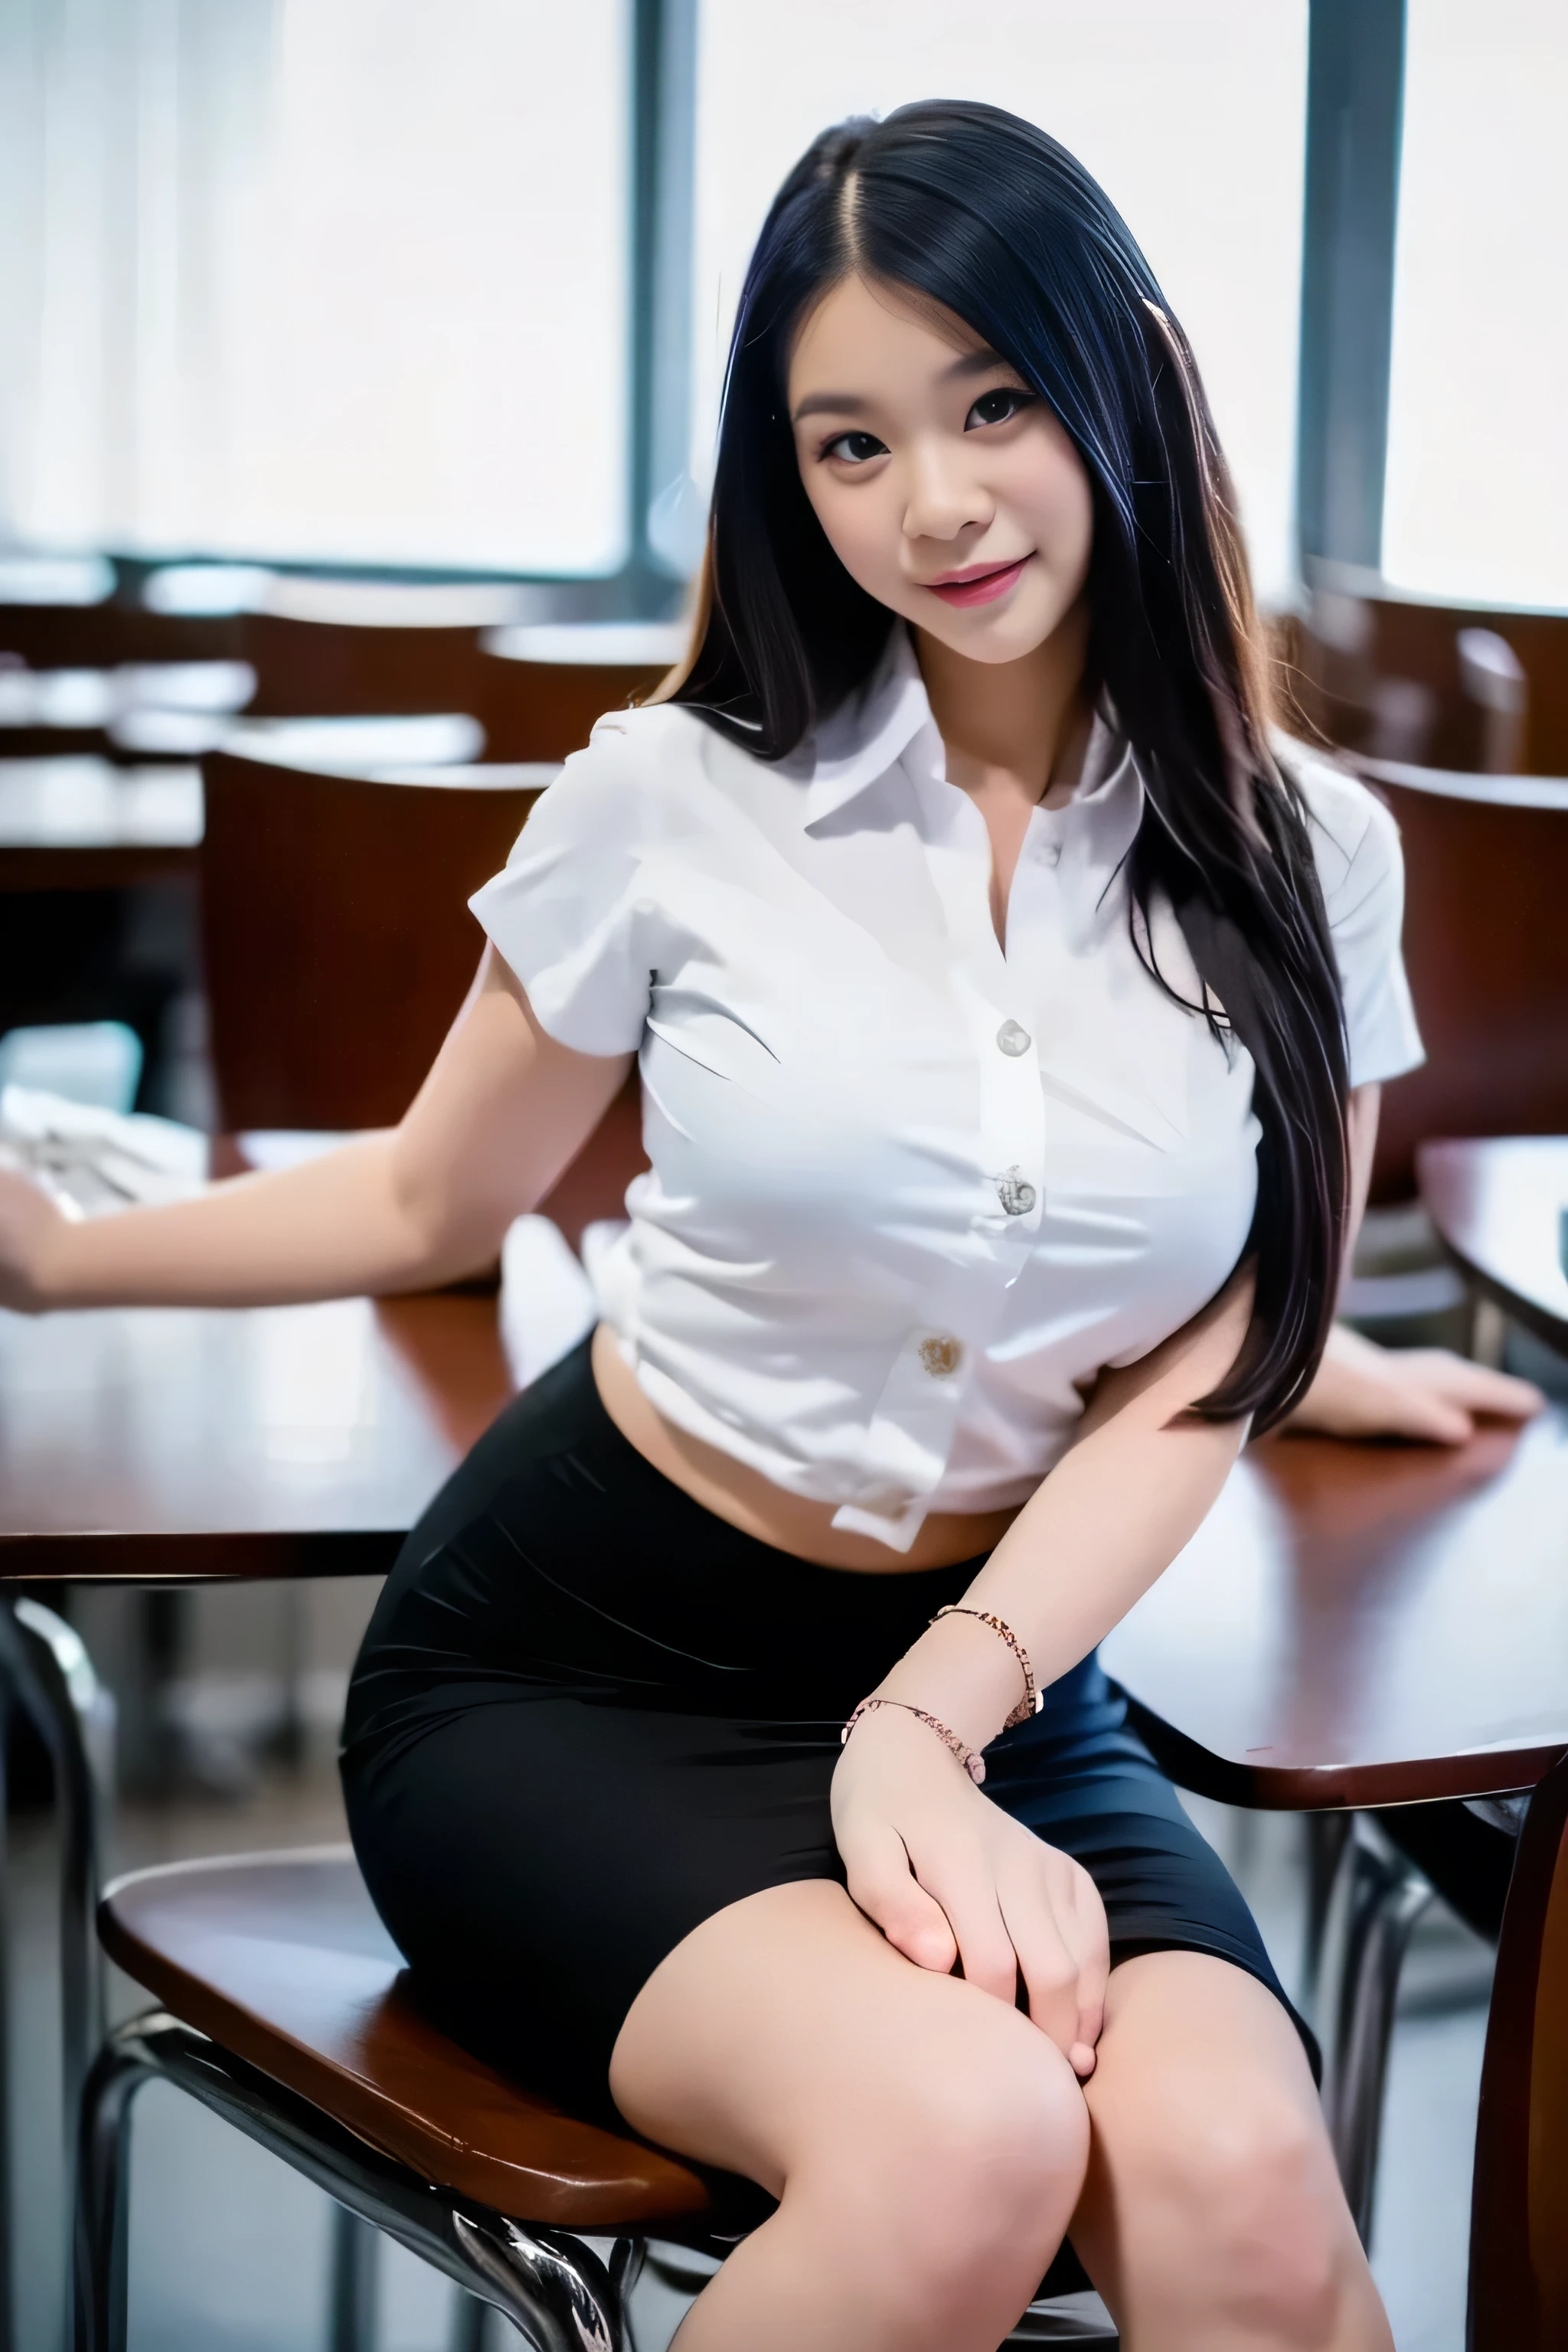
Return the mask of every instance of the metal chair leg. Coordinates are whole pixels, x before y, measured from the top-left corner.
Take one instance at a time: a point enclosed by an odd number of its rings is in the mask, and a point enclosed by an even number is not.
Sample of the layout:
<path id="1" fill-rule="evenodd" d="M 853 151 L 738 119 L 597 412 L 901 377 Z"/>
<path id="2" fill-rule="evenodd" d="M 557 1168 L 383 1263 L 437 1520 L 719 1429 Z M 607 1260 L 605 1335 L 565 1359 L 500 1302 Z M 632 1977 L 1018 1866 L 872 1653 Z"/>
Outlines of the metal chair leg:
<path id="1" fill-rule="evenodd" d="M 61 2074 L 66 2213 L 70 2214 L 79 2109 L 87 2072 L 103 2034 L 102 1965 L 96 1935 L 96 1909 L 100 1889 L 100 1843 L 103 1808 L 100 1783 L 110 1769 L 104 1735 L 112 1706 L 101 1690 L 80 1637 L 55 1612 L 26 1598 L 0 1603 L 0 1681 L 32 1722 L 47 1748 L 54 1777 L 59 1845 L 59 1935 Z M 68 2310 L 71 2252 L 68 2233 L 61 2249 Z M 6 2293 L 3 2344 L 10 2346 L 11 2300 Z"/>
<path id="2" fill-rule="evenodd" d="M 378 2269 L 379 2232 L 345 2206 L 333 2204 L 331 2219 L 329 2352 L 376 2352 L 378 2305 Z"/>
<path id="3" fill-rule="evenodd" d="M 528 2229 L 498 2214 L 451 2209 L 452 2241 L 468 2265 L 476 2288 L 519 2327 L 535 2352 L 634 2352 L 626 2302 L 642 2264 L 642 2241 L 618 2239 L 607 2268 L 581 2242 L 563 2231 Z"/>
<path id="4" fill-rule="evenodd" d="M 1357 1814 L 1345 1849 L 1336 1906 L 1339 1921 L 1337 1964 L 1328 1979 L 1335 1996 L 1324 2090 L 1325 2115 L 1347 2199 L 1363 2244 L 1370 2244 L 1384 2086 L 1400 1973 L 1413 1928 L 1432 1897 L 1432 1887 L 1418 1870 L 1375 1832 L 1365 1816 Z"/>
<path id="5" fill-rule="evenodd" d="M 455 2309 L 448 2352 L 486 2352 L 490 2333 L 489 2322 L 492 2306 L 467 2293 L 459 2292 Z"/>
<path id="6" fill-rule="evenodd" d="M 75 2352 L 125 2352 L 127 2335 L 127 2286 L 131 2109 L 135 2094 L 156 2070 L 134 2042 L 108 2045 L 90 2072 L 83 2090 L 76 2172 L 74 2335 Z"/>
<path id="7" fill-rule="evenodd" d="M 16 2169 L 10 2125 L 13 2092 L 10 2065 L 10 1936 L 7 1756 L 14 1694 L 11 1683 L 0 1663 L 0 2352 L 13 2352 L 15 2335 L 15 2279 L 12 2255 L 15 2230 L 12 2194 Z"/>
<path id="8" fill-rule="evenodd" d="M 100 1847 L 108 1759 L 95 1755 L 108 1705 L 80 1636 L 54 1612 L 25 1597 L 0 1613 L 0 1635 L 13 1654 L 4 1663 L 15 1674 L 19 1697 L 47 1745 L 54 1771 L 60 1850 L 60 1918 L 64 2099 L 68 2147 L 73 2145 L 81 2087 L 104 2031 L 102 1962 L 96 1933 L 96 1912 L 101 1887 Z"/>
<path id="9" fill-rule="evenodd" d="M 1306 1813 L 1303 1817 L 1307 1848 L 1307 1898 L 1301 1971 L 1302 1999 L 1309 2011 L 1315 2006 L 1320 1992 L 1324 1948 L 1333 1895 L 1353 1818 L 1348 1811 Z"/>
<path id="10" fill-rule="evenodd" d="M 457 2200 L 358 2140 L 329 2116 L 164 2013 L 155 2011 L 115 2030 L 89 2084 L 79 2192 L 84 2288 L 79 2300 L 77 2352 L 124 2352 L 99 2315 L 115 2310 L 101 2248 L 115 2242 L 108 2183 L 115 2166 L 124 2174 L 117 2142 L 112 2164 L 104 2145 L 114 2137 L 100 2120 L 120 2067 L 170 2082 L 313 2181 L 363 2221 L 386 2233 L 510 2320 L 534 2352 L 635 2352 L 625 2307 L 643 2257 L 640 2238 L 619 2239 L 607 2263 L 583 2240 L 563 2230 L 527 2227 L 485 2208 Z"/>

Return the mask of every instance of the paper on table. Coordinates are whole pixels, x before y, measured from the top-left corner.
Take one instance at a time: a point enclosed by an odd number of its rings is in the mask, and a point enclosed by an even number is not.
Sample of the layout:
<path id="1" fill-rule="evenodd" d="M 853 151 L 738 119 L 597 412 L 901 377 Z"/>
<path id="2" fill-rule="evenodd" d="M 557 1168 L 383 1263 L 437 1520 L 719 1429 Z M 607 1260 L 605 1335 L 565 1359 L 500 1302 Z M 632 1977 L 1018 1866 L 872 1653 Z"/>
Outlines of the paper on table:
<path id="1" fill-rule="evenodd" d="M 79 1215 L 100 1214 L 132 1204 L 153 1203 L 187 1197 L 202 1190 L 207 1179 L 209 1139 L 196 1129 L 145 1114 L 119 1114 L 39 1089 L 11 1085 L 0 1089 L 0 1155 L 30 1174 L 68 1208 Z"/>

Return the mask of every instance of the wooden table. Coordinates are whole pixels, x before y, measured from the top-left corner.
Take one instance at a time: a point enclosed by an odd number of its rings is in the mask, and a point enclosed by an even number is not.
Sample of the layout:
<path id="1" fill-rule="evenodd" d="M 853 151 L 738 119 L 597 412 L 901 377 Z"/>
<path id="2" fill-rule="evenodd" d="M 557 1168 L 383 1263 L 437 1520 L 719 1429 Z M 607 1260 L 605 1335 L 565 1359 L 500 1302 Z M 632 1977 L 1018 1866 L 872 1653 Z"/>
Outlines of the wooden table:
<path id="1" fill-rule="evenodd" d="M 1246 1455 L 1201 1534 L 1105 1645 L 1106 1664 L 1128 1687 L 1167 1758 L 1188 1784 L 1235 1802 L 1289 1808 L 1357 1807 L 1534 1788 L 1568 1751 L 1568 1414 L 1554 1410 L 1521 1433 L 1489 1428 L 1456 1452 L 1269 1439 Z M 0 1314 L 0 1578 L 45 1580 L 289 1576 L 380 1571 L 391 1564 L 403 1532 L 511 1390 L 492 1296 L 447 1296 L 250 1311 L 140 1310 L 26 1320 Z M 1494 2099 L 1490 2171 L 1478 2150 L 1478 2213 L 1489 2195 L 1490 2233 L 1517 2260 L 1494 2187 L 1520 2143 L 1519 2100 Z M 1492 2019 L 1488 2080 L 1526 2080 L 1534 2008 L 1520 1999 Z M 1506 1924 L 1500 1981 L 1522 1968 Z"/>
<path id="2" fill-rule="evenodd" d="M 1420 1192 L 1444 1246 L 1476 1288 L 1551 1346 L 1568 1353 L 1568 1136 L 1430 1141 L 1418 1149 L 1416 1162 Z M 1560 1047 L 1568 1056 L 1568 1039 Z"/>
<path id="3" fill-rule="evenodd" d="M 1245 1454 L 1199 1535 L 1102 1647 L 1106 1665 L 1165 1730 L 1160 1742 L 1189 1786 L 1234 1804 L 1291 1810 L 1378 1806 L 1531 1789 L 1568 1748 L 1568 1412 L 1553 1408 L 1521 1431 L 1493 1424 L 1458 1449 L 1347 1444 L 1290 1435 L 1264 1441 Z"/>
<path id="4" fill-rule="evenodd" d="M 152 1581 L 384 1572 L 411 1522 L 510 1391 L 492 1297 L 442 1295 L 374 1304 L 363 1300 L 252 1311 L 153 1309 L 61 1316 L 31 1321 L 0 1313 L 0 1579 Z"/>
<path id="5" fill-rule="evenodd" d="M 120 767 L 104 758 L 85 756 L 0 760 L 0 890 L 115 887 L 196 873 L 203 830 L 201 771 L 193 763 Z"/>
<path id="6" fill-rule="evenodd" d="M 1555 1408 L 1520 1433 L 1494 1426 L 1455 1451 L 1283 1436 L 1248 1450 L 1199 1536 L 1104 1646 L 1107 1664 L 1191 1751 L 1191 1784 L 1230 1802 L 1291 1809 L 1384 1804 L 1531 1787 L 1568 1744 L 1568 1414 Z M 512 1391 L 493 1295 L 443 1295 L 245 1310 L 138 1309 L 29 1319 L 0 1313 L 0 1578 L 49 1581 L 313 1576 L 384 1571 L 413 1518 Z"/>

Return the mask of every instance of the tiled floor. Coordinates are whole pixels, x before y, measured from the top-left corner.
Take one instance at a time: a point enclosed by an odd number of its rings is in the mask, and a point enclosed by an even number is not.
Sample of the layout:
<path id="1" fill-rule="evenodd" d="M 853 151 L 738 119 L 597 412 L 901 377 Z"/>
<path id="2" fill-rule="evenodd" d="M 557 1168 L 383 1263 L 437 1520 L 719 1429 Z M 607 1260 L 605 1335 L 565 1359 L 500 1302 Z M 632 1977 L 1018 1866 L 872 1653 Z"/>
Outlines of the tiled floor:
<path id="1" fill-rule="evenodd" d="M 132 2233 L 132 2352 L 329 2352 L 325 2317 L 330 2208 L 319 2193 L 179 2095 L 156 2085 L 143 2094 L 138 2111 Z M 1394 2052 L 1373 2263 L 1392 2315 L 1398 2352 L 1462 2352 L 1468 2173 L 1490 1959 L 1483 1947 L 1439 1914 L 1418 1934 Z M 26 2158 L 13 2192 L 20 2352 L 52 2352 L 59 2338 L 51 2306 L 48 2252 L 61 2229 L 52 2034 L 51 1850 L 44 1826 L 28 1817 L 14 1822 L 12 2099 Z M 296 1780 L 273 1779 L 242 1803 L 122 1811 L 115 1828 L 117 1867 L 193 1853 L 320 1843 L 343 1834 L 334 1776 L 324 1760 Z M 1299 1823 L 1194 1804 L 1194 1811 L 1245 1885 L 1288 1987 L 1298 1976 L 1301 1920 Z M 380 2352 L 449 2352 L 455 2320 L 455 2290 L 398 2248 L 382 2249 Z M 683 2305 L 650 2279 L 638 2293 L 638 2352 L 663 2352 Z M 127 2013 L 138 1997 L 122 1980 L 114 1990 L 119 2013 Z M 495 2322 L 489 2340 L 495 2352 L 517 2339 Z"/>

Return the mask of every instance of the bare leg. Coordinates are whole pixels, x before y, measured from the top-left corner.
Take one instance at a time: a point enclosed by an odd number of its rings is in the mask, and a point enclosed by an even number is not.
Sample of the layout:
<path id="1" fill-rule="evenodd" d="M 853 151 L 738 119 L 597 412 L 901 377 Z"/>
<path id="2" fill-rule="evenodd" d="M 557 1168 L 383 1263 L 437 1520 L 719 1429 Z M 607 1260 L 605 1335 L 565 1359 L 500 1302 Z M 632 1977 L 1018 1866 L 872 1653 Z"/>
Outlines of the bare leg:
<path id="1" fill-rule="evenodd" d="M 1128 1960 L 1112 1972 L 1097 2070 L 1084 2088 L 1093 2130 L 1088 2179 L 1070 2229 L 1075 2247 L 1121 2326 L 1124 2352 L 1392 2352 L 1393 2339 L 1338 2180 L 1314 2086 L 1298 2035 L 1279 2000 L 1246 1972 L 1204 1954 L 1167 1951 Z"/>
<path id="2" fill-rule="evenodd" d="M 777 2212 L 737 2250 L 687 2317 L 678 2337 L 685 2352 L 991 2352 L 1019 2318 L 1061 2238 L 1082 2186 L 1089 2133 L 1083 2096 L 1065 2059 L 1026 2016 L 959 1979 L 921 1970 L 897 1953 L 833 1883 L 814 1881 L 768 1889 L 705 1921 L 662 1964 L 637 1999 L 616 2044 L 610 2082 L 619 2107 L 637 2128 L 679 2151 L 749 2176 L 782 2200 Z"/>

